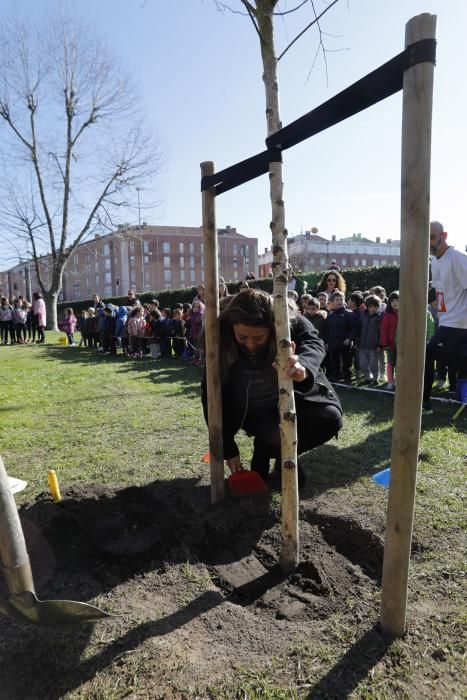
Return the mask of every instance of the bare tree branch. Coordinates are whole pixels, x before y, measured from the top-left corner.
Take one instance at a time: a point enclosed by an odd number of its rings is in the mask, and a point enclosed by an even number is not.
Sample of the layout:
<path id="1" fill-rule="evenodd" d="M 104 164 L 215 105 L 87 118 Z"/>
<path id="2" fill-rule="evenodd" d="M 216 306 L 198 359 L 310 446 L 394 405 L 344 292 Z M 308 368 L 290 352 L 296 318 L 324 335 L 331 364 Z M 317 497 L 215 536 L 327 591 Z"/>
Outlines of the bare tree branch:
<path id="1" fill-rule="evenodd" d="M 317 17 L 315 14 L 315 19 L 306 26 L 289 44 L 282 52 L 278 57 L 276 61 L 280 61 L 281 59 L 287 52 L 313 25 L 317 23 L 319 19 L 331 9 L 339 0 L 333 0 Z"/>

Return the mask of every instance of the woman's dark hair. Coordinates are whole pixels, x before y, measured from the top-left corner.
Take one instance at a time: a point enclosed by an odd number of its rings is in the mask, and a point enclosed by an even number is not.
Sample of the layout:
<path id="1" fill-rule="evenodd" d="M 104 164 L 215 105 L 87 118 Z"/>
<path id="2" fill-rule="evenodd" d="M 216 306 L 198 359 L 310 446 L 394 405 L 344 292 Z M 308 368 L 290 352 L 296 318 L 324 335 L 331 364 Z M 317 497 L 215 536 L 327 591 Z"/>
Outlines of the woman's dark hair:
<path id="1" fill-rule="evenodd" d="M 233 333 L 233 325 L 240 324 L 256 327 L 263 326 L 267 327 L 270 332 L 269 346 L 265 362 L 271 364 L 274 360 L 276 353 L 275 328 L 272 299 L 270 295 L 258 289 L 249 288 L 229 298 L 228 302 L 222 310 L 219 317 L 220 333 L 220 361 L 222 382 L 225 383 L 228 379 L 230 368 L 239 358 L 239 349 Z"/>
<path id="2" fill-rule="evenodd" d="M 388 297 L 386 309 L 386 313 L 395 313 L 395 312 L 391 305 L 391 301 L 395 299 L 399 300 L 399 291 L 397 290 L 392 292 L 391 292 Z"/>
<path id="3" fill-rule="evenodd" d="M 322 278 L 317 288 L 317 293 L 323 291 L 327 291 L 327 281 L 329 276 L 335 276 L 337 281 L 336 286 L 336 290 L 340 291 L 345 294 L 346 288 L 346 284 L 344 279 L 342 275 L 336 270 L 329 270 L 324 273 Z"/>
<path id="4" fill-rule="evenodd" d="M 34 300 L 37 300 L 42 298 L 42 294 L 39 292 L 34 292 L 33 295 L 32 294 Z"/>
<path id="5" fill-rule="evenodd" d="M 149 313 L 150 318 L 157 320 L 161 318 L 161 312 L 158 310 L 160 309 L 154 308 L 156 309 L 152 309 Z"/>

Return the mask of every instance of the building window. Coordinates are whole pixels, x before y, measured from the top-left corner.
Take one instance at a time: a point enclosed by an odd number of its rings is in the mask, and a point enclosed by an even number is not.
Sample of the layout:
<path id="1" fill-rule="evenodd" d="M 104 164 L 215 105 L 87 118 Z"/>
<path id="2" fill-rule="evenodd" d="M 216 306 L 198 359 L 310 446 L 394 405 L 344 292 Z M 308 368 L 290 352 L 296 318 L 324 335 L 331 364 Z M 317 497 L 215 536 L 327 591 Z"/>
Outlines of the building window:
<path id="1" fill-rule="evenodd" d="M 238 272 L 236 271 L 234 271 L 234 280 L 237 281 L 238 281 Z"/>
<path id="2" fill-rule="evenodd" d="M 171 284 L 169 283 L 168 285 L 167 283 L 164 285 L 166 289 L 171 289 Z"/>
<path id="3" fill-rule="evenodd" d="M 108 258 L 106 258 L 105 261 L 105 268 L 106 270 L 110 270 L 111 268 L 111 260 Z"/>
<path id="4" fill-rule="evenodd" d="M 359 266 L 359 260 L 360 259 L 356 258 L 354 260 L 354 266 L 357 267 Z"/>
<path id="5" fill-rule="evenodd" d="M 204 256 L 201 256 L 200 263 L 201 261 L 201 268 L 205 269 L 204 268 Z"/>
<path id="6" fill-rule="evenodd" d="M 104 295 L 108 297 L 108 296 L 112 296 L 112 287 L 110 286 L 105 286 Z"/>
<path id="7" fill-rule="evenodd" d="M 379 261 L 377 259 L 373 259 L 373 267 L 379 267 Z"/>
<path id="8" fill-rule="evenodd" d="M 182 285 L 185 281 L 185 272 L 184 270 L 180 270 L 180 282 Z"/>
<path id="9" fill-rule="evenodd" d="M 233 256 L 237 256 L 238 254 L 238 246 L 237 244 L 233 244 L 233 249 L 232 247 L 233 252 Z"/>
<path id="10" fill-rule="evenodd" d="M 195 260 L 194 256 L 190 256 L 189 259 L 189 264 L 190 268 L 194 268 L 195 266 Z"/>
<path id="11" fill-rule="evenodd" d="M 185 243 L 181 242 L 179 244 L 179 253 L 183 255 L 184 253 L 184 244 Z"/>
<path id="12" fill-rule="evenodd" d="M 184 268 L 185 264 L 184 260 L 184 256 L 180 256 L 180 263 L 179 261 L 180 268 Z"/>
<path id="13" fill-rule="evenodd" d="M 234 259 L 233 264 L 233 268 L 236 269 L 237 269 L 238 265 L 237 259 Z"/>
<path id="14" fill-rule="evenodd" d="M 320 266 L 322 266 L 326 265 L 326 259 L 322 257 L 321 259 L 320 257 Z"/>
<path id="15" fill-rule="evenodd" d="M 315 261 L 314 257 L 310 257 L 309 260 L 309 264 L 313 266 L 314 266 L 315 262 Z"/>
<path id="16" fill-rule="evenodd" d="M 163 264 L 165 268 L 170 268 L 170 256 L 164 256 L 163 259 Z"/>
<path id="17" fill-rule="evenodd" d="M 396 260 L 393 260 L 393 265 L 397 265 L 400 263 Z"/>
<path id="18" fill-rule="evenodd" d="M 200 251 L 202 255 L 204 252 L 204 245 L 202 242 L 200 245 Z"/>
<path id="19" fill-rule="evenodd" d="M 108 243 L 105 243 L 103 247 L 103 255 L 105 256 L 109 256 L 110 252 L 110 247 Z"/>
<path id="20" fill-rule="evenodd" d="M 96 274 L 95 281 L 96 287 L 100 286 L 99 285 L 99 276 L 100 275 Z"/>
<path id="21" fill-rule="evenodd" d="M 347 259 L 346 258 L 342 258 L 341 260 L 341 264 L 344 265 L 348 264 L 347 263 Z"/>
<path id="22" fill-rule="evenodd" d="M 135 244 L 134 240 L 130 240 L 129 245 L 129 249 L 131 253 L 134 253 L 135 249 Z"/>
<path id="23" fill-rule="evenodd" d="M 361 262 L 361 266 L 364 267 L 366 266 L 367 262 L 366 258 L 362 258 Z"/>
<path id="24" fill-rule="evenodd" d="M 143 240 L 143 251 L 145 254 L 149 253 L 149 242 L 145 240 L 144 242 Z"/>
<path id="25" fill-rule="evenodd" d="M 382 266 L 386 265 L 387 263 L 388 262 L 384 259 L 381 259 L 380 264 Z"/>
<path id="26" fill-rule="evenodd" d="M 144 255 L 144 264 L 147 265 L 149 264 L 149 255 Z"/>
<path id="27" fill-rule="evenodd" d="M 99 265 L 97 259 L 95 262 L 95 270 L 97 273 L 99 269 Z"/>
<path id="28" fill-rule="evenodd" d="M 194 254 L 194 244 L 195 243 L 191 242 L 189 244 L 189 252 L 191 255 Z"/>
<path id="29" fill-rule="evenodd" d="M 162 244 L 162 252 L 165 253 L 170 253 L 170 242 L 164 241 Z"/>
<path id="30" fill-rule="evenodd" d="M 135 257 L 134 255 L 130 255 L 130 266 L 134 266 L 135 264 Z"/>
<path id="31" fill-rule="evenodd" d="M 195 273 L 196 272 L 192 271 L 190 273 L 190 280 L 191 282 L 195 282 Z"/>
<path id="32" fill-rule="evenodd" d="M 105 283 L 107 284 L 111 284 L 112 279 L 111 276 L 111 272 L 106 272 L 105 275 Z"/>
<path id="33" fill-rule="evenodd" d="M 164 281 L 167 282 L 171 282 L 172 278 L 172 274 L 170 270 L 164 270 Z"/>

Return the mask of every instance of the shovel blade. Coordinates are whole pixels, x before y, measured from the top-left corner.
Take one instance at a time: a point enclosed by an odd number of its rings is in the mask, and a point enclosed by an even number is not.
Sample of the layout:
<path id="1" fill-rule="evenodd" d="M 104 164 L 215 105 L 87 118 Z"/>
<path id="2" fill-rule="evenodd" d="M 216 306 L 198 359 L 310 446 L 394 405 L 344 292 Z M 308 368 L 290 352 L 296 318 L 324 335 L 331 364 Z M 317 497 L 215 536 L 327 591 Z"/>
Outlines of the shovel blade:
<path id="1" fill-rule="evenodd" d="M 46 626 L 73 624 L 110 617 L 109 614 L 95 606 L 77 601 L 59 600 L 52 600 L 40 601 L 31 591 L 20 594 L 11 594 L 8 600 L 0 603 L 0 613 L 19 620 Z"/>

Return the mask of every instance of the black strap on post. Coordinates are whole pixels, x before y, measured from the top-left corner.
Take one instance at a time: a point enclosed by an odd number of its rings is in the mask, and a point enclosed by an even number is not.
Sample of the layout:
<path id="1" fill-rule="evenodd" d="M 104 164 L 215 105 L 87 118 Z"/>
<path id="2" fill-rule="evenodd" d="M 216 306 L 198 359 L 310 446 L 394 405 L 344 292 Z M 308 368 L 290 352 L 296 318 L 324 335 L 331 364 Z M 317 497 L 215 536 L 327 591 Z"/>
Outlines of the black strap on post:
<path id="1" fill-rule="evenodd" d="M 268 172 L 270 162 L 282 162 L 282 157 L 280 149 L 275 148 L 271 148 L 214 174 L 211 176 L 203 177 L 201 181 L 201 192 L 214 186 L 216 195 L 220 194 Z"/>
<path id="2" fill-rule="evenodd" d="M 436 39 L 424 39 L 410 45 L 398 55 L 326 102 L 270 136 L 266 140 L 267 150 L 210 176 L 201 178 L 201 191 L 214 187 L 216 196 L 268 172 L 270 162 L 282 162 L 281 152 L 371 106 L 402 89 L 404 71 L 421 62 L 436 62 Z"/>
<path id="3" fill-rule="evenodd" d="M 342 121 L 388 97 L 402 89 L 404 71 L 416 64 L 429 61 L 435 63 L 436 49 L 436 41 L 432 39 L 425 39 L 408 46 L 404 51 L 366 76 L 315 109 L 283 128 L 266 139 L 267 147 L 278 147 L 284 150 Z"/>

